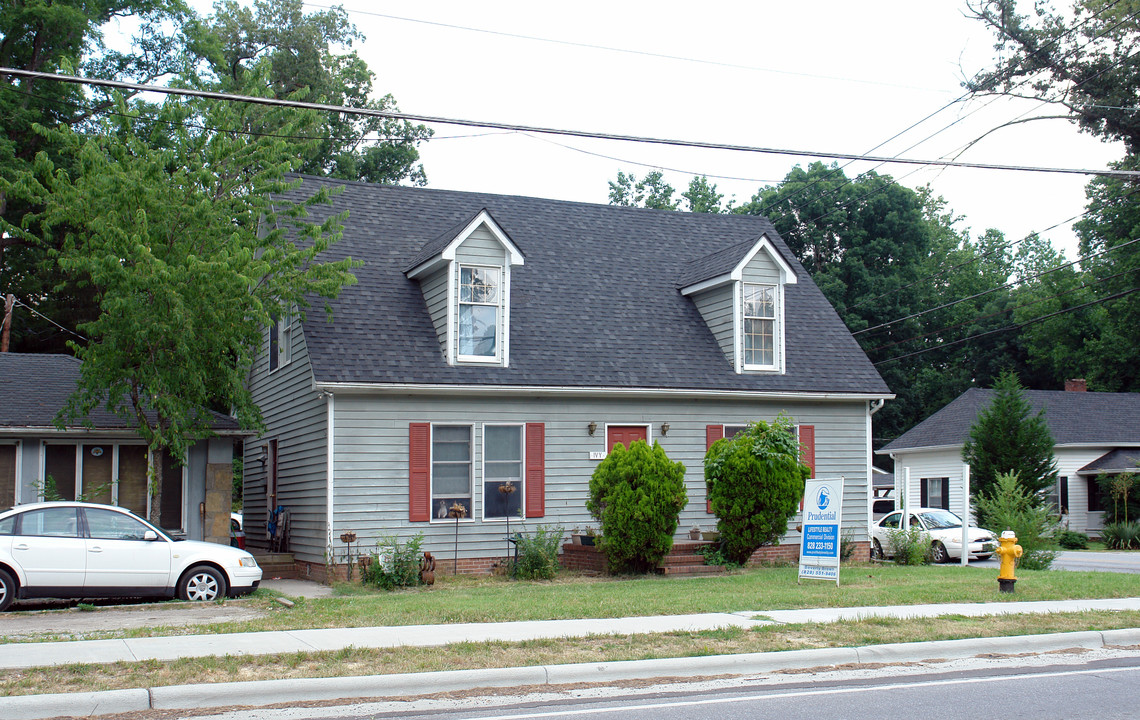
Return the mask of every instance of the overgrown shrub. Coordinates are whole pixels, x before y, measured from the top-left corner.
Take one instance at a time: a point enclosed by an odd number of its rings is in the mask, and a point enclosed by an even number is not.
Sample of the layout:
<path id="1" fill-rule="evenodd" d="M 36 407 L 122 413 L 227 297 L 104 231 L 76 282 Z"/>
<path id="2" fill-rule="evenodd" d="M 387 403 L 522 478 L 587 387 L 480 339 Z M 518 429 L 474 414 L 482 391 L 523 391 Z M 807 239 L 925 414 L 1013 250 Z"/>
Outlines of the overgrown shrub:
<path id="1" fill-rule="evenodd" d="M 362 574 L 363 584 L 390 590 L 399 587 L 409 587 L 421 585 L 420 566 L 423 537 L 422 533 L 418 533 L 402 544 L 397 536 L 386 537 L 379 540 L 371 562 Z"/>
<path id="2" fill-rule="evenodd" d="M 1107 548 L 1124 550 L 1136 548 L 1140 548 L 1140 522 L 1135 521 L 1126 523 L 1122 522 L 1106 524 L 1102 530 L 1102 540 Z"/>
<path id="3" fill-rule="evenodd" d="M 796 513 L 810 469 L 800 462 L 800 450 L 791 420 L 782 415 L 770 424 L 760 421 L 729 439 L 721 439 L 714 443 L 705 456 L 705 479 L 712 511 L 718 518 L 717 526 L 723 554 L 737 564 L 745 564 L 756 549 L 765 544 L 773 543 L 786 533 L 788 522 Z"/>
<path id="4" fill-rule="evenodd" d="M 695 552 L 703 556 L 706 565 L 715 566 L 722 566 L 729 570 L 740 568 L 741 564 L 732 560 L 725 556 L 719 543 L 698 546 Z"/>
<path id="5" fill-rule="evenodd" d="M 565 531 L 559 526 L 538 525 L 532 535 L 520 533 L 516 535 L 517 551 L 517 560 L 511 565 L 511 576 L 517 579 L 529 580 L 540 579 L 554 579 L 557 569 L 557 554 Z"/>
<path id="6" fill-rule="evenodd" d="M 839 556 L 840 562 L 848 562 L 853 555 L 856 547 L 854 537 L 854 533 L 849 527 L 842 532 L 840 539 L 840 543 Z"/>
<path id="7" fill-rule="evenodd" d="M 1018 563 L 1018 567 L 1031 570 L 1048 569 L 1056 556 L 1054 537 L 1060 528 L 1052 507 L 1040 507 L 1036 505 L 1036 499 L 1022 486 L 1015 473 L 998 474 L 991 492 L 979 496 L 977 506 L 979 514 L 985 517 L 989 529 L 1000 536 L 1004 530 L 1014 530 L 1019 545 L 1023 548 L 1023 554 Z"/>
<path id="8" fill-rule="evenodd" d="M 893 556 L 895 563 L 901 565 L 920 565 L 932 563 L 932 549 L 930 539 L 920 527 L 913 526 L 906 529 L 894 529 L 887 532 L 889 551 Z"/>
<path id="9" fill-rule="evenodd" d="M 1055 538 L 1060 547 L 1066 549 L 1087 549 L 1089 544 L 1089 536 L 1084 533 L 1068 530 L 1059 530 L 1056 535 Z"/>
<path id="10" fill-rule="evenodd" d="M 651 447 L 643 441 L 635 441 L 627 448 L 618 443 L 596 468 L 590 480 L 590 494 L 586 504 L 588 510 L 601 524 L 600 547 L 607 558 L 611 572 L 645 572 L 657 566 L 670 551 L 680 512 L 687 502 L 684 481 L 685 468 L 682 463 L 671 461 L 656 441 Z"/>
<path id="11" fill-rule="evenodd" d="M 1135 473 L 1122 473 L 1113 475 L 1101 474 L 1095 479 L 1103 498 L 1112 500 L 1111 513 L 1106 503 L 1104 517 L 1106 523 L 1117 523 L 1140 519 L 1140 485 L 1137 481 Z"/>

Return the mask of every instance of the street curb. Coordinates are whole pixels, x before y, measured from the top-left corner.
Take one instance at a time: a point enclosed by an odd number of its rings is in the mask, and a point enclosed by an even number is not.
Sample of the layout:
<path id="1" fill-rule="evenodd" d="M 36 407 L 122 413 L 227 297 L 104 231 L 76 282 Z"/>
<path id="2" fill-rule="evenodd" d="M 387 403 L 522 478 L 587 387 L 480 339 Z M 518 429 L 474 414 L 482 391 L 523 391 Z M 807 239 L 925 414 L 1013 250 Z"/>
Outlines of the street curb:
<path id="1" fill-rule="evenodd" d="M 7 720 L 39 720 L 64 716 L 91 716 L 143 711 L 150 709 L 150 697 L 147 689 L 127 689 L 121 690 L 41 695 L 31 695 L 0 698 L 0 716 Z"/>
<path id="2" fill-rule="evenodd" d="M 983 638 L 882 645 L 663 659 L 348 677 L 295 679 L 170 686 L 158 688 L 0 698 L 0 716 L 6 720 L 42 720 L 63 715 L 87 716 L 146 710 L 182 710 L 321 701 L 401 697 L 487 688 L 610 682 L 624 680 L 725 675 L 754 675 L 785 670 L 854 664 L 918 662 L 923 660 L 968 658 L 982 654 L 1016 654 L 1078 648 L 1140 645 L 1140 628 L 992 638 Z"/>

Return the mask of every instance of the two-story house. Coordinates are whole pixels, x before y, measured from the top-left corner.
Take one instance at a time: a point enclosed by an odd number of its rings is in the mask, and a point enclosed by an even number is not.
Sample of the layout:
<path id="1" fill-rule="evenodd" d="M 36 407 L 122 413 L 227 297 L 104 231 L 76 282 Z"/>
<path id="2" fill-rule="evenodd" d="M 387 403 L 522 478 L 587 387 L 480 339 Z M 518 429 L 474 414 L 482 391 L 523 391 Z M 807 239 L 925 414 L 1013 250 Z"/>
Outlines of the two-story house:
<path id="1" fill-rule="evenodd" d="M 323 575 L 326 557 L 343 558 L 342 532 L 353 531 L 365 551 L 382 536 L 424 534 L 426 549 L 449 557 L 457 528 L 447 513 L 457 503 L 466 512 L 458 527 L 460 571 L 486 571 L 503 554 L 506 519 L 571 527 L 593 525 L 585 507 L 590 475 L 614 442 L 658 441 L 672 459 L 685 463 L 688 498 L 679 532 L 697 524 L 711 531 L 716 519 L 707 512 L 702 462 L 708 444 L 741 425 L 785 413 L 795 420 L 807 462 L 819 477 L 845 477 L 844 522 L 865 545 L 870 509 L 871 416 L 891 393 L 834 311 L 766 218 L 738 215 L 691 214 L 510 196 L 375 185 L 305 177 L 297 198 L 329 185 L 339 191 L 321 213 L 348 213 L 342 239 L 327 253 L 330 260 L 348 256 L 364 261 L 353 284 L 331 303 L 332 320 L 318 307 L 276 323 L 251 374 L 251 388 L 269 426 L 263 437 L 246 443 L 246 522 L 250 543 L 257 543 L 270 507 L 290 510 L 290 545 L 302 574 Z M 508 480 L 519 490 L 509 495 L 497 491 Z"/>

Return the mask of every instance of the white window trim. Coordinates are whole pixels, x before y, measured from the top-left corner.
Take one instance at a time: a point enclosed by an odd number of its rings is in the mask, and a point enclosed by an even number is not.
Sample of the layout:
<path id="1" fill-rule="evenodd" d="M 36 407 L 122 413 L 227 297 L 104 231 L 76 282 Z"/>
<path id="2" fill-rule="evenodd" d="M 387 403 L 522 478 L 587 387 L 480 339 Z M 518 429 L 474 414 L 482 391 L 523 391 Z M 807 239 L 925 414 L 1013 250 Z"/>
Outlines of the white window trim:
<path id="1" fill-rule="evenodd" d="M 458 519 L 460 523 L 472 523 L 475 519 L 475 473 L 476 459 L 474 455 L 476 446 L 475 441 L 475 424 L 460 422 L 430 422 L 428 494 L 429 498 L 429 524 L 453 524 L 457 521 L 453 518 L 436 518 L 436 513 L 434 489 L 434 438 L 436 426 L 457 427 L 466 427 L 469 431 L 471 457 L 469 464 L 469 480 L 471 511 L 467 517 Z"/>
<path id="2" fill-rule="evenodd" d="M 784 365 L 784 288 L 783 284 L 743 282 L 737 284 L 737 295 L 739 302 L 737 313 L 737 329 L 738 365 L 745 371 L 778 372 L 783 373 Z M 749 364 L 745 362 L 744 333 L 744 303 L 743 298 L 745 285 L 773 288 L 774 315 L 772 319 L 773 323 L 773 364 Z"/>
<path id="3" fill-rule="evenodd" d="M 292 361 L 292 337 L 294 320 L 292 310 L 288 309 L 272 322 L 268 330 L 270 341 L 267 345 L 267 353 L 271 353 L 273 349 L 273 335 L 276 334 L 276 368 L 271 361 L 267 361 L 268 374 L 275 374 L 287 366 Z"/>
<path id="4" fill-rule="evenodd" d="M 493 265 L 452 261 L 447 272 L 447 356 L 449 364 L 497 366 L 509 367 L 510 318 L 510 265 Z M 461 273 L 463 267 L 485 268 L 498 270 L 500 274 L 499 300 L 497 308 L 496 349 L 496 356 L 459 355 L 458 348 L 459 284 Z"/>
<path id="5" fill-rule="evenodd" d="M 521 487 L 519 489 L 520 494 L 520 507 L 525 513 L 526 503 L 526 423 L 483 423 L 481 427 L 480 448 L 480 479 L 479 484 L 481 488 L 481 521 L 492 523 L 500 522 L 506 523 L 507 517 L 486 517 L 487 504 L 486 497 L 486 427 L 519 427 Z"/>

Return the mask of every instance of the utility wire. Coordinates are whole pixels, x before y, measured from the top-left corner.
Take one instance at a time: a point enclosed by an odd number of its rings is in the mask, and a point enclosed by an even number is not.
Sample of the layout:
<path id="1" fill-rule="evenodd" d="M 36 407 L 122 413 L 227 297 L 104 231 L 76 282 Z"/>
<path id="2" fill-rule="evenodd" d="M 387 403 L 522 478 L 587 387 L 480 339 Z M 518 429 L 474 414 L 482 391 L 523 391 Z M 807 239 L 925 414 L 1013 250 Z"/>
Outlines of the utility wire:
<path id="1" fill-rule="evenodd" d="M 1125 297 L 1139 291 L 1140 287 L 1136 287 L 1110 296 L 1058 311 L 1018 324 L 1009 325 L 963 338 L 958 340 L 942 343 L 937 346 L 909 353 L 873 363 L 876 366 L 923 354 L 983 337 L 1015 329 L 1020 329 L 1054 317 Z"/>
<path id="2" fill-rule="evenodd" d="M 907 320 L 912 319 L 974 299 L 990 294 L 999 290 L 1015 286 L 1073 265 L 1129 246 L 1140 241 L 1140 237 L 1089 255 L 1080 257 L 1075 260 L 1063 264 L 999 286 L 925 310 L 915 313 L 851 333 L 854 336 L 888 327 Z"/>
<path id="3" fill-rule="evenodd" d="M 551 135 L 589 138 L 646 144 L 802 157 L 862 160 L 892 164 L 958 167 L 978 169 L 1133 178 L 1140 177 L 1140 171 L 1085 169 L 882 157 L 862 154 L 743 145 L 705 141 L 676 139 L 525 125 L 502 122 L 440 117 L 407 113 L 223 93 L 219 92 L 166 87 L 94 78 L 88 78 L 0 67 L 0 74 L 129 90 L 225 101 L 355 114 L 416 122 L 511 130 Z"/>
<path id="4" fill-rule="evenodd" d="M 925 338 L 957 328 L 963 325 L 993 318 L 1004 314 L 1059 298 L 1132 273 L 1132 269 L 1101 278 L 1091 283 L 1083 283 L 1076 287 L 1054 295 L 1035 299 L 1031 301 L 1003 309 L 986 315 L 974 317 L 929 331 L 920 335 L 879 346 L 866 351 L 868 354 Z"/>
<path id="5" fill-rule="evenodd" d="M 86 342 L 91 341 L 87 337 L 67 328 L 36 310 L 34 307 L 23 302 L 18 298 L 16 298 L 14 305 L 25 308 L 35 315 L 50 323 L 60 329 Z"/>

